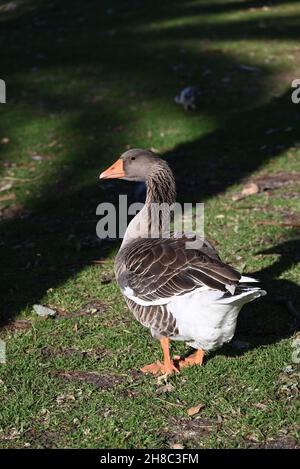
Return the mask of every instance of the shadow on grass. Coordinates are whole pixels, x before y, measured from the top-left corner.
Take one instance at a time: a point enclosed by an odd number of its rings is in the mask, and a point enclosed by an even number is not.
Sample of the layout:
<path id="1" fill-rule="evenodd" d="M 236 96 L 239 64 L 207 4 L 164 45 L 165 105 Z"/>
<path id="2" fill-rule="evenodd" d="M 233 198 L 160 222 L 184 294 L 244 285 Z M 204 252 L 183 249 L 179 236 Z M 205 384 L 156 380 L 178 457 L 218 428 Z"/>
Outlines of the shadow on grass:
<path id="1" fill-rule="evenodd" d="M 299 308 L 300 286 L 289 280 L 278 278 L 284 273 L 298 264 L 300 260 L 300 239 L 296 238 L 282 243 L 269 249 L 259 251 L 258 254 L 278 254 L 278 258 L 273 264 L 266 268 L 252 274 L 256 278 L 260 279 L 262 285 L 266 290 L 268 295 L 251 307 L 251 304 L 245 307 L 238 320 L 238 325 L 235 337 L 248 343 L 252 349 L 260 345 L 266 345 L 277 342 L 279 340 L 290 337 L 300 329 L 300 313 Z M 231 351 L 231 354 L 236 355 L 243 354 L 243 351 Z"/>
<path id="2" fill-rule="evenodd" d="M 106 258 L 114 247 L 109 243 L 98 244 L 90 238 L 95 232 L 96 218 L 95 207 L 102 201 L 116 201 L 120 190 L 128 190 L 124 183 L 99 188 L 97 181 L 99 171 L 115 158 L 114 154 L 124 149 L 127 136 L 113 130 L 125 122 L 130 130 L 138 119 L 137 115 L 125 109 L 132 103 L 131 92 L 136 92 L 136 100 L 147 102 L 140 112 L 146 112 L 151 101 L 172 103 L 177 90 L 193 81 L 204 90 L 200 114 L 187 115 L 177 109 L 181 119 L 202 125 L 203 114 L 216 121 L 217 129 L 189 143 L 180 144 L 164 155 L 176 172 L 179 200 L 198 201 L 222 192 L 295 143 L 296 135 L 292 132 L 279 133 L 266 137 L 268 127 L 285 128 L 299 118 L 296 107 L 291 104 L 288 83 L 286 93 L 266 102 L 263 98 L 275 75 L 268 65 L 247 74 L 230 55 L 202 48 L 197 52 L 186 47 L 186 40 L 201 40 L 294 39 L 300 36 L 297 17 L 267 18 L 263 29 L 254 19 L 237 21 L 225 20 L 216 24 L 200 24 L 151 28 L 152 23 L 170 19 L 181 20 L 184 16 L 207 15 L 255 7 L 261 2 L 200 3 L 192 7 L 190 2 L 175 1 L 158 4 L 149 1 L 139 2 L 89 2 L 83 9 L 81 1 L 64 0 L 46 5 L 39 1 L 24 2 L 24 8 L 7 14 L 1 22 L 1 33 L 6 42 L 2 64 L 8 88 L 8 99 L 16 112 L 32 112 L 34 119 L 53 113 L 75 114 L 68 124 L 78 136 L 71 144 L 68 169 L 61 167 L 46 181 L 38 200 L 34 195 L 27 198 L 31 213 L 12 211 L 2 221 L 0 312 L 2 323 L 6 323 L 25 307 L 39 301 L 48 289 L 61 285 L 96 258 Z M 98 102 L 86 99 L 99 82 L 113 92 L 117 90 L 117 105 L 105 97 Z M 270 300 L 279 268 L 270 268 L 260 276 L 267 285 Z M 2 121 L 2 133 L 13 132 L 18 123 Z M 74 183 L 86 178 L 92 171 L 95 177 L 79 190 Z M 176 74 L 170 69 L 180 61 L 184 62 L 184 71 Z M 283 260 L 281 272 L 290 267 Z M 229 74 L 232 86 L 223 81 Z M 90 133 L 97 134 L 94 141 L 89 140 Z M 167 104 L 167 112 L 173 111 L 172 104 Z M 54 85 L 46 79 L 53 75 Z"/>

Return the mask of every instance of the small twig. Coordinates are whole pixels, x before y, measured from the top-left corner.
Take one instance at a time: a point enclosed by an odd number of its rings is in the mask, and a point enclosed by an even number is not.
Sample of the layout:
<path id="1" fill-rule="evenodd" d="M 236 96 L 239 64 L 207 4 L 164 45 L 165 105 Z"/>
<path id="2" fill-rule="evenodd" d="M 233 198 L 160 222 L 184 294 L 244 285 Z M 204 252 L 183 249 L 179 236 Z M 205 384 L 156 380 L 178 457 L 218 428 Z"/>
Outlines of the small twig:
<path id="1" fill-rule="evenodd" d="M 8 176 L 7 176 L 2 179 L 7 180 L 9 180 L 22 182 L 26 183 L 27 182 L 31 182 L 41 178 L 43 176 L 37 176 L 33 178 L 20 178 Z"/>
<path id="2" fill-rule="evenodd" d="M 109 260 L 105 259 L 106 260 L 93 260 L 92 259 L 91 264 L 99 265 L 97 264 L 103 265 L 101 264 L 109 263 Z"/>
<path id="3" fill-rule="evenodd" d="M 265 225 L 278 226 L 295 227 L 300 228 L 300 224 L 296 223 L 288 222 L 280 222 L 264 220 L 259 221 L 255 222 L 260 225 Z"/>
<path id="4" fill-rule="evenodd" d="M 155 400 L 158 400 L 164 403 L 165 404 L 175 407 L 185 407 L 183 406 L 185 405 L 181 404 L 172 403 L 163 399 L 156 397 L 155 396 Z"/>

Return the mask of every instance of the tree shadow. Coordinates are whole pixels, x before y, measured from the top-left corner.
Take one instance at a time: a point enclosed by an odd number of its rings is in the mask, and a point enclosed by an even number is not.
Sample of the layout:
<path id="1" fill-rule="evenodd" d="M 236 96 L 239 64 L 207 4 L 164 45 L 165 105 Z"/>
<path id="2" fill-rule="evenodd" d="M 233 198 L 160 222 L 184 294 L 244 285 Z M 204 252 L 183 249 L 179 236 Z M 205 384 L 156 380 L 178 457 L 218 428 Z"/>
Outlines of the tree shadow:
<path id="1" fill-rule="evenodd" d="M 1 218 L 0 312 L 1 322 L 6 323 L 25 307 L 39 301 L 48 289 L 61 285 L 96 258 L 106 258 L 115 246 L 107 242 L 98 243 L 94 236 L 97 219 L 94 209 L 102 201 L 116 202 L 120 193 L 133 190 L 124 183 L 101 187 L 97 181 L 98 173 L 125 147 L 127 135 L 137 122 L 134 112 L 126 113 L 126 105 L 139 103 L 146 111 L 152 101 L 166 103 L 166 113 L 174 113 L 175 118 L 199 123 L 199 130 L 207 116 L 215 121 L 215 129 L 188 143 L 184 143 L 165 153 L 177 175 L 179 200 L 198 201 L 222 192 L 295 143 L 297 136 L 295 132 L 280 132 L 268 137 L 265 131 L 270 127 L 283 129 L 299 119 L 296 108 L 291 104 L 289 91 L 269 101 L 263 99 L 267 88 L 275 75 L 267 65 L 248 75 L 231 56 L 210 50 L 179 52 L 187 40 L 207 40 L 213 34 L 216 39 L 275 38 L 294 38 L 300 35 L 295 26 L 298 17 L 265 20 L 282 28 L 278 29 L 259 28 L 255 21 L 227 21 L 214 26 L 200 24 L 151 30 L 152 22 L 167 19 L 180 19 L 184 15 L 209 15 L 254 6 L 259 2 L 202 3 L 197 11 L 190 8 L 190 2 L 174 1 L 153 6 L 153 2 L 104 2 L 101 6 L 95 0 L 82 8 L 82 2 L 66 0 L 45 5 L 39 2 L 36 8 L 26 7 L 5 17 L 1 24 L 1 37 L 8 40 L 3 55 L 4 77 L 8 86 L 8 103 L 26 116 L 30 113 L 37 119 L 50 115 L 71 114 L 70 127 L 76 138 L 70 143 L 68 168 L 58 165 L 44 182 L 38 198 L 33 194 L 26 198 L 27 211 L 17 207 L 8 209 Z M 173 102 L 174 94 L 191 79 L 205 90 L 200 114 L 184 114 Z M 105 94 L 99 100 L 87 99 L 94 88 L 98 91 L 99 83 L 117 94 L 117 103 Z M 12 118 L 1 122 L 3 135 L 22 131 L 22 126 Z M 187 68 L 176 75 L 170 67 L 182 60 Z M 231 86 L 219 80 L 230 75 Z M 53 73 L 54 84 L 46 80 Z M 204 72 L 211 69 L 209 81 Z M 128 82 L 135 95 L 131 98 Z M 97 136 L 93 140 L 89 139 L 91 133 Z M 125 123 L 125 130 L 117 130 Z"/>
<path id="2" fill-rule="evenodd" d="M 268 310 L 265 322 L 274 325 L 275 333 L 284 337 L 288 337 L 299 329 L 300 325 L 300 286 L 292 281 L 279 278 L 286 272 L 295 266 L 299 265 L 300 259 L 300 240 L 299 233 L 297 238 L 285 241 L 278 245 L 258 252 L 258 254 L 275 254 L 279 256 L 278 260 L 268 267 L 254 274 L 265 284 L 269 294 L 269 299 L 266 305 Z M 281 312 L 281 314 L 276 315 L 274 307 Z M 290 302 L 292 307 L 288 306 Z"/>
<path id="3" fill-rule="evenodd" d="M 234 339 L 246 343 L 246 350 L 250 350 L 260 346 L 272 344 L 276 343 L 283 339 L 292 337 L 295 332 L 299 331 L 300 327 L 300 286 L 292 281 L 280 278 L 281 275 L 299 263 L 300 259 L 300 238 L 298 237 L 281 243 L 269 249 L 261 250 L 256 254 L 276 254 L 279 256 L 277 260 L 269 266 L 259 271 L 251 273 L 250 275 L 260 280 L 262 286 L 267 292 L 267 296 L 260 300 L 245 306 L 242 311 L 238 319 L 238 323 Z M 223 353 L 230 356 L 236 356 L 243 355 L 245 350 L 236 348 L 230 344 L 224 348 Z"/>
<path id="4" fill-rule="evenodd" d="M 178 180 L 178 193 L 183 201 L 201 201 L 223 191 L 228 187 L 242 180 L 269 161 L 295 144 L 297 140 L 297 131 L 289 132 L 284 131 L 291 126 L 299 126 L 299 115 L 297 107 L 291 103 L 289 88 L 285 93 L 264 104 L 251 109 L 241 110 L 228 117 L 224 123 L 213 132 L 193 142 L 181 144 L 164 155 L 173 168 Z M 269 129 L 276 129 L 280 131 L 268 134 Z"/>

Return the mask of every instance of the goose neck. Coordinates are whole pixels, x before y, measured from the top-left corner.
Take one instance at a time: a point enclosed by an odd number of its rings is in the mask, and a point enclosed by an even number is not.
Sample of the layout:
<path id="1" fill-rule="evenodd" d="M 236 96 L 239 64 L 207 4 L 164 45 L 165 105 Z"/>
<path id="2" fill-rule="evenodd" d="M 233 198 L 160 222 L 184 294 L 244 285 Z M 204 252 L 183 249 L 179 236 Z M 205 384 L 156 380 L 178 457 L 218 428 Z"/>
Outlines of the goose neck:
<path id="1" fill-rule="evenodd" d="M 169 167 L 165 164 L 166 165 L 161 164 L 148 176 L 146 181 L 147 193 L 145 205 L 149 205 L 154 203 L 159 204 L 166 204 L 171 205 L 175 203 L 176 198 L 176 194 L 175 181 L 172 173 Z"/>

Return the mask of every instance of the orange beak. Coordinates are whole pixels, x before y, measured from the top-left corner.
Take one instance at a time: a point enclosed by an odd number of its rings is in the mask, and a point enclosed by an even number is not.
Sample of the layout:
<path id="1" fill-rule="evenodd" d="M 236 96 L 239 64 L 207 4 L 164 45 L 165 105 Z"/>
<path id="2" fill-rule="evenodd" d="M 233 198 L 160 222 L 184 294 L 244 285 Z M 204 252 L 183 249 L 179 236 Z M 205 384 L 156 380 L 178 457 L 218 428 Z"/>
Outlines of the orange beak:
<path id="1" fill-rule="evenodd" d="M 125 177 L 125 174 L 123 166 L 123 161 L 120 159 L 119 158 L 116 162 L 103 172 L 100 174 L 99 179 L 107 179 L 120 178 Z"/>

